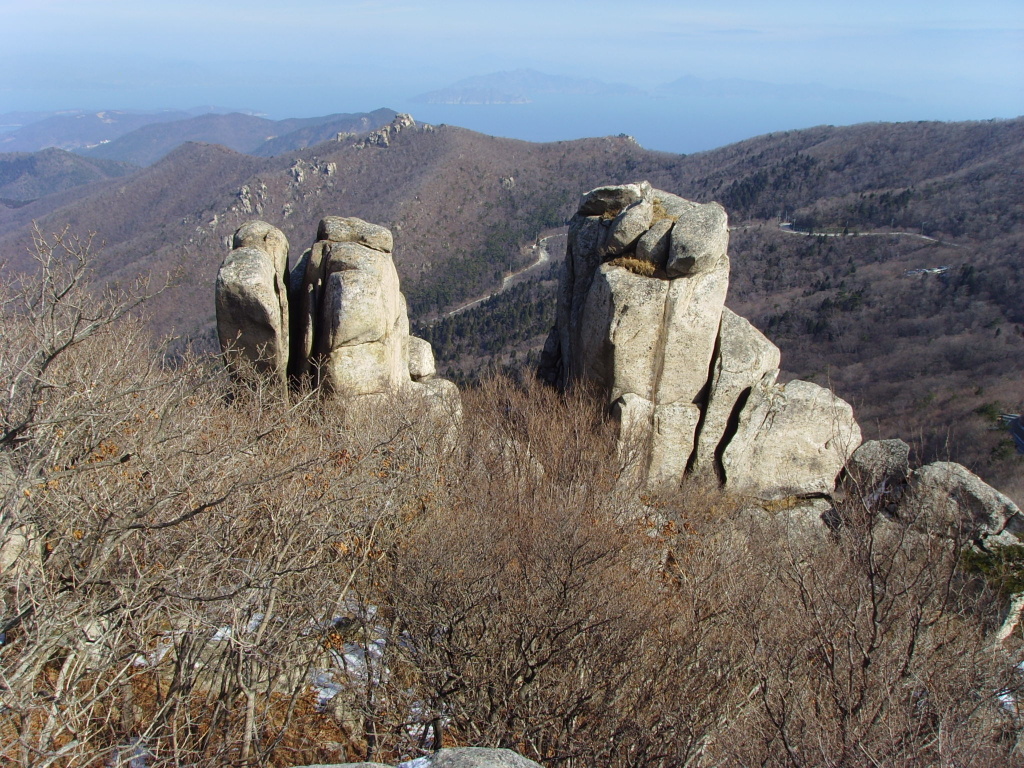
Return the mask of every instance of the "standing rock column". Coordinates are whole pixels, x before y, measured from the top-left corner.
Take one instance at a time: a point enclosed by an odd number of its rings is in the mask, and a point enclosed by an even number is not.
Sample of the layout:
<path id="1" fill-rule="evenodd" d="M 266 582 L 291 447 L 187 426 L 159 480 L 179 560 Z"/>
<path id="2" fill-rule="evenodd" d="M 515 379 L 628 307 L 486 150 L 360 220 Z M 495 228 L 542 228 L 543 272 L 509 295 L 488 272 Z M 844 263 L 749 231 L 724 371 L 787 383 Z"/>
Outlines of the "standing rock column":
<path id="1" fill-rule="evenodd" d="M 322 384 L 332 391 L 349 395 L 368 394 L 396 389 L 409 379 L 407 357 L 408 320 L 392 256 L 393 240 L 391 232 L 383 227 L 354 218 L 328 217 L 320 222 L 317 238 L 306 259 L 304 276 L 296 299 L 299 305 L 293 371 L 302 376 L 317 370 Z"/>
<path id="2" fill-rule="evenodd" d="M 548 347 L 546 377 L 563 385 L 586 381 L 598 385 L 629 424 L 629 454 L 647 450 L 647 481 L 656 487 L 678 484 L 687 468 L 694 446 L 729 278 L 728 235 L 724 210 L 717 203 L 697 204 L 642 183 L 598 188 L 584 195 L 570 226 L 566 270 L 560 291 L 556 330 Z"/>
<path id="3" fill-rule="evenodd" d="M 242 226 L 234 235 L 233 248 L 220 267 L 215 284 L 215 301 L 219 342 L 228 364 L 237 375 L 246 367 L 251 367 L 281 385 L 285 385 L 289 353 L 288 260 L 288 241 L 280 230 L 263 221 L 252 221 Z"/>
<path id="4" fill-rule="evenodd" d="M 407 308 L 392 255 L 393 237 L 389 229 L 354 218 L 330 216 L 320 221 L 315 242 L 288 273 L 288 244 L 282 232 L 264 222 L 248 222 L 235 233 L 233 250 L 225 260 L 218 276 L 216 292 L 218 331 L 229 365 L 254 364 L 260 373 L 270 374 L 283 386 L 289 373 L 294 383 L 307 383 L 344 397 L 404 395 L 438 418 L 449 421 L 456 429 L 461 417 L 461 399 L 456 385 L 437 377 L 430 343 L 411 336 Z"/>
<path id="5" fill-rule="evenodd" d="M 640 183 L 597 188 L 585 194 L 570 224 L 567 251 L 554 328 L 546 343 L 539 375 L 562 387 L 585 382 L 598 387 L 620 419 L 619 455 L 655 489 L 676 488 L 687 472 L 713 472 L 730 490 L 766 499 L 829 494 L 845 461 L 861 440 L 851 408 L 826 390 L 805 382 L 792 382 L 784 388 L 773 384 L 779 372 L 779 350 L 748 322 L 723 307 L 729 283 L 728 231 L 726 211 L 716 203 L 698 204 Z"/>

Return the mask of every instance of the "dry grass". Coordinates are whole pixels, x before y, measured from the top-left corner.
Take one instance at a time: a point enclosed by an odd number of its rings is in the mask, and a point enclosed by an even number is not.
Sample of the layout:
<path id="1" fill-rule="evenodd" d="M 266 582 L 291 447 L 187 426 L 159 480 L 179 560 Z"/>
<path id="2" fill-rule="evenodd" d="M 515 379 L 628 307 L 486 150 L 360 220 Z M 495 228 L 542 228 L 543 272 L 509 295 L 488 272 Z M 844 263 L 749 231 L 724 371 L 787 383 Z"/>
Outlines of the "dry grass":
<path id="1" fill-rule="evenodd" d="M 658 267 L 652 262 L 638 258 L 634 256 L 627 255 L 618 257 L 609 261 L 609 265 L 616 266 L 624 268 L 633 273 L 646 277 L 656 277 L 658 272 Z"/>

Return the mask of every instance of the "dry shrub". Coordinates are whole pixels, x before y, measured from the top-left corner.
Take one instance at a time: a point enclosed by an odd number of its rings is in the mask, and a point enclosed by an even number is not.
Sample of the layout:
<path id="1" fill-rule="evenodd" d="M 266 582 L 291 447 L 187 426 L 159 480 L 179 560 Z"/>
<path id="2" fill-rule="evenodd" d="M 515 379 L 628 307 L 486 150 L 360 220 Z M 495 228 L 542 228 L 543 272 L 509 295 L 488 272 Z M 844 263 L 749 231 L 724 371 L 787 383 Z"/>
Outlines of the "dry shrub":
<path id="1" fill-rule="evenodd" d="M 742 515 L 732 500 L 694 482 L 673 495 L 644 499 L 626 482 L 604 405 L 591 397 L 493 378 L 465 393 L 462 437 L 409 401 L 344 404 L 233 384 L 219 367 L 189 357 L 167 365 L 126 313 L 132 297 L 95 298 L 85 288 L 85 254 L 70 249 L 43 262 L 40 281 L 1 289 L 3 544 L 28 542 L 0 575 L 1 762 L 27 766 L 113 766 L 145 753 L 149 765 L 291 765 L 365 758 L 391 760 L 450 743 L 509 746 L 550 765 L 654 768 L 687 765 L 993 765 L 1019 762 L 1016 657 L 990 644 L 999 614 L 990 594 L 958 570 L 958 543 L 915 533 L 912 520 L 890 521 L 852 495 L 831 534 L 793 509 Z"/>
<path id="2" fill-rule="evenodd" d="M 1020 688 L 1011 658 L 991 646 L 984 615 L 957 569 L 958 544 L 947 539 L 914 533 L 909 524 L 889 522 L 857 500 L 841 507 L 842 523 L 829 543 L 817 542 L 786 513 L 751 521 L 742 560 L 760 595 L 734 630 L 744 647 L 742 665 L 751 703 L 714 741 L 710 763 L 720 765 L 909 766 L 1009 764 L 1020 757 L 1016 744 L 1019 724 L 1015 709 L 1005 707 L 999 696 Z"/>
<path id="3" fill-rule="evenodd" d="M 344 758 L 351 740 L 339 723 L 317 708 L 311 677 L 337 666 L 325 641 L 336 618 L 350 612 L 349 594 L 373 558 L 387 550 L 398 521 L 415 510 L 437 475 L 436 424 L 408 419 L 394 406 L 358 414 L 358 433 L 346 428 L 357 416 L 308 397 L 285 403 L 280 392 L 250 381 L 251 387 L 236 387 L 216 364 L 187 357 L 168 364 L 127 313 L 138 296 L 107 296 L 89 289 L 86 245 L 61 239 L 40 245 L 40 273 L 18 285 L 0 285 L 4 330 L 0 350 L 4 378 L 0 448 L 4 471 L 1 545 L 25 535 L 33 542 L 0 573 L 1 678 L 5 728 L 0 737 L 0 761 L 29 766 L 117 764 L 137 753 L 149 755 L 148 765 L 222 765 L 226 762 L 281 766 Z"/>
<path id="4" fill-rule="evenodd" d="M 412 691 L 432 743 L 442 730 L 452 743 L 503 745 L 555 765 L 683 765 L 701 753 L 714 726 L 731 706 L 719 691 L 730 688 L 736 658 L 722 618 L 730 613 L 728 591 L 735 580 L 715 563 L 715 554 L 695 551 L 670 577 L 661 566 L 670 537 L 650 528 L 651 511 L 620 485 L 612 435 L 598 401 L 576 393 L 564 401 L 551 391 L 531 384 L 524 390 L 503 379 L 492 379 L 466 396 L 466 451 L 441 504 L 417 521 L 400 543 L 385 602 L 401 642 L 392 645 L 391 665 L 411 671 L 401 684 Z"/>

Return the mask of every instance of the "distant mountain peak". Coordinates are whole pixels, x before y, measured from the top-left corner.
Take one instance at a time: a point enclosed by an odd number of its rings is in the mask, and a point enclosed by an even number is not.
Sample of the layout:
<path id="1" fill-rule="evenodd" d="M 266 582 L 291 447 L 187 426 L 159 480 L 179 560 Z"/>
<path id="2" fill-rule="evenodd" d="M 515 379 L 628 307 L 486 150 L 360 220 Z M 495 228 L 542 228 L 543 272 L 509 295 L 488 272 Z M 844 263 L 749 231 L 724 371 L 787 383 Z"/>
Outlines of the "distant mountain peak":
<path id="1" fill-rule="evenodd" d="M 421 94 L 413 98 L 413 102 L 436 104 L 523 104 L 530 103 L 540 96 L 551 95 L 586 95 L 590 96 L 617 95 L 640 92 L 638 88 L 620 83 L 609 83 L 593 78 L 582 78 L 544 73 L 529 67 L 464 78 L 447 87 Z"/>

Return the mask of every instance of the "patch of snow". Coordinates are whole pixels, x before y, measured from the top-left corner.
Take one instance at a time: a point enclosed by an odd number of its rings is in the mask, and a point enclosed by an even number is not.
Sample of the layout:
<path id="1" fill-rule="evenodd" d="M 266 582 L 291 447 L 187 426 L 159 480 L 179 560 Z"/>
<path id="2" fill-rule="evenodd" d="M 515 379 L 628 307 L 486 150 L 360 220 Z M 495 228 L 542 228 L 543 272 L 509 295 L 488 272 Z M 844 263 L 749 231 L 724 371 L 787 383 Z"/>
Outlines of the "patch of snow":
<path id="1" fill-rule="evenodd" d="M 311 684 L 317 696 L 317 708 L 321 710 L 343 689 L 343 685 L 337 681 L 332 671 L 328 670 L 314 670 L 311 674 Z"/>
<path id="2" fill-rule="evenodd" d="M 174 646 L 174 633 L 165 633 L 157 638 L 156 642 L 156 646 L 154 650 L 146 653 L 139 653 L 134 656 L 131 664 L 135 667 L 142 667 L 157 666 L 167 654 Z"/>
<path id="3" fill-rule="evenodd" d="M 1012 712 L 1017 712 L 1017 705 L 1016 698 L 1006 688 L 996 693 L 997 698 L 1000 702 L 1003 708 Z"/>
<path id="4" fill-rule="evenodd" d="M 114 752 L 107 764 L 111 766 L 122 766 L 127 765 L 127 768 L 148 768 L 151 760 L 153 756 L 146 746 L 144 741 L 140 738 L 134 738 L 129 741 L 127 746 Z"/>

